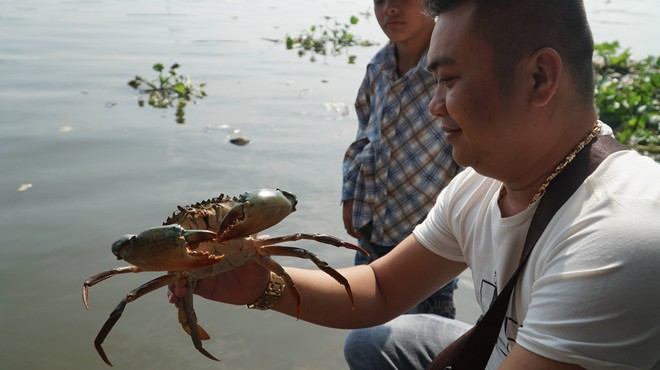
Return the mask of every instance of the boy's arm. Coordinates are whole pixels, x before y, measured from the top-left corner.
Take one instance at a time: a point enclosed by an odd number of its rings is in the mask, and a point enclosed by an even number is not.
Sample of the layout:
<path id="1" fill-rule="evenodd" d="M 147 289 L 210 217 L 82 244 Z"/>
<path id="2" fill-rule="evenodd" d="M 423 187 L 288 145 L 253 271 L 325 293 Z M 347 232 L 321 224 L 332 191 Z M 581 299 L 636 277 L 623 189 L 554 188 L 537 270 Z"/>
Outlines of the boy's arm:
<path id="1" fill-rule="evenodd" d="M 371 82 L 368 73 L 363 80 L 359 89 L 355 104 L 355 109 L 358 121 L 358 128 L 355 140 L 350 144 L 345 153 L 342 166 L 343 176 L 342 196 L 341 200 L 344 201 L 353 199 L 358 174 L 362 166 L 362 153 L 365 147 L 369 142 L 367 130 L 370 114 L 370 96 L 369 87 Z"/>
<path id="2" fill-rule="evenodd" d="M 363 239 L 363 237 L 358 230 L 354 230 L 352 220 L 353 199 L 351 199 L 342 201 L 342 215 L 344 227 L 347 233 L 353 237 L 357 239 Z"/>

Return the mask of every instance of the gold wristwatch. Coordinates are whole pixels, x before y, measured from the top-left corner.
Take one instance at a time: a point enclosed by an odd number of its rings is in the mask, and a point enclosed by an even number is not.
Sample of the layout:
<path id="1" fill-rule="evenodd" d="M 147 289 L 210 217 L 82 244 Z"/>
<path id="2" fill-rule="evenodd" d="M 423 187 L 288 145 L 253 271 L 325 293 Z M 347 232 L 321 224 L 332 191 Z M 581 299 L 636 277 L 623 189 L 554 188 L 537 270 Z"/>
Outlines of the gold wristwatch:
<path id="1" fill-rule="evenodd" d="M 284 280 L 278 275 L 271 271 L 270 274 L 268 284 L 262 296 L 252 303 L 247 305 L 248 308 L 253 309 L 264 310 L 268 310 L 272 308 L 280 299 L 284 289 L 286 285 Z"/>

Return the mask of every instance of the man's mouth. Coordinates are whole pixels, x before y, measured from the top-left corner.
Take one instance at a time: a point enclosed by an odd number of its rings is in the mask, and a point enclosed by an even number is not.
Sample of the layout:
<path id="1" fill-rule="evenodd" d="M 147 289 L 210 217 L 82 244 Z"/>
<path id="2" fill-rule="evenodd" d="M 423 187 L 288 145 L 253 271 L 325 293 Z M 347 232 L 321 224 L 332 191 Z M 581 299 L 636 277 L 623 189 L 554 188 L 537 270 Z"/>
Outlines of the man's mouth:
<path id="1" fill-rule="evenodd" d="M 458 136 L 462 135 L 462 131 L 463 130 L 458 127 L 453 126 L 449 127 L 450 126 L 442 126 L 442 129 L 445 133 L 445 140 L 449 143 L 456 140 Z"/>
<path id="2" fill-rule="evenodd" d="M 442 130 L 446 133 L 452 133 L 460 131 L 462 131 L 459 127 L 453 126 L 442 126 Z"/>

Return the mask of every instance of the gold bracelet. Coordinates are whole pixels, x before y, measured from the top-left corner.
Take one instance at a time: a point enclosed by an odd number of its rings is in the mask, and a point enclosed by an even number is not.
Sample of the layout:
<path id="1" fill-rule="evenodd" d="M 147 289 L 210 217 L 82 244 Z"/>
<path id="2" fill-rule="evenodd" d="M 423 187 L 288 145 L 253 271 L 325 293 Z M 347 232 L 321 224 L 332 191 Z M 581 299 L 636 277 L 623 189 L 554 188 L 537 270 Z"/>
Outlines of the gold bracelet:
<path id="1" fill-rule="evenodd" d="M 262 296 L 252 303 L 247 305 L 248 308 L 253 309 L 264 310 L 268 310 L 272 308 L 280 299 L 284 289 L 286 285 L 284 280 L 278 275 L 271 271 L 270 274 L 268 284 Z"/>

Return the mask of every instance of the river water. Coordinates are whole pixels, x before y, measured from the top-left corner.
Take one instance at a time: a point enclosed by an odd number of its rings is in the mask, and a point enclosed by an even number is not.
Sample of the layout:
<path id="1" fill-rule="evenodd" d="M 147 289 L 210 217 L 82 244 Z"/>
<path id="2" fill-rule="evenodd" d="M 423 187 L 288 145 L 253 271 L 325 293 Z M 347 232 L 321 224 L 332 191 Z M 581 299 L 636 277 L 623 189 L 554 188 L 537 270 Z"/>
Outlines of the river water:
<path id="1" fill-rule="evenodd" d="M 345 23 L 352 14 L 362 18 L 352 31 L 363 39 L 385 42 L 374 18 L 360 15 L 371 10 L 371 2 L 354 0 L 337 1 L 119 0 L 1 0 L 0 5 L 0 231 L 0 357 L 3 369 L 105 369 L 91 342 L 112 309 L 129 290 L 158 275 L 150 273 L 118 276 L 91 288 L 91 310 L 85 310 L 80 299 L 81 282 L 90 275 L 123 264 L 112 256 L 109 245 L 120 236 L 158 225 L 180 204 L 186 204 L 224 193 L 234 195 L 261 187 L 288 189 L 299 196 L 298 211 L 267 232 L 272 236 L 296 232 L 324 232 L 348 239 L 341 224 L 339 203 L 342 155 L 357 127 L 352 105 L 366 63 L 379 46 L 352 49 L 357 63 L 348 65 L 344 56 L 321 58 L 315 64 L 273 41 L 325 22 L 324 15 Z M 197 299 L 196 307 L 200 322 L 214 338 L 204 346 L 223 361 L 218 364 L 201 356 L 176 321 L 175 312 L 161 289 L 130 304 L 103 346 L 118 369 L 346 369 L 341 350 L 345 331 L 321 328 L 270 312 L 259 312 Z M 660 3 L 654 0 L 620 1 L 590 0 L 587 5 L 597 42 L 618 40 L 639 56 L 659 53 Z M 135 91 L 125 84 L 137 74 L 149 79 L 156 78 L 150 65 L 180 63 L 179 72 L 190 76 L 194 83 L 206 83 L 207 97 L 185 108 L 185 124 L 175 124 L 174 109 L 139 108 Z M 456 295 L 460 319 L 472 322 L 477 316 L 469 275 L 463 277 Z M 297 242 L 338 267 L 350 265 L 353 253 L 310 242 Z M 235 146 L 227 140 L 235 131 L 252 139 L 247 146 Z M 280 257 L 282 264 L 314 268 L 309 261 Z"/>

